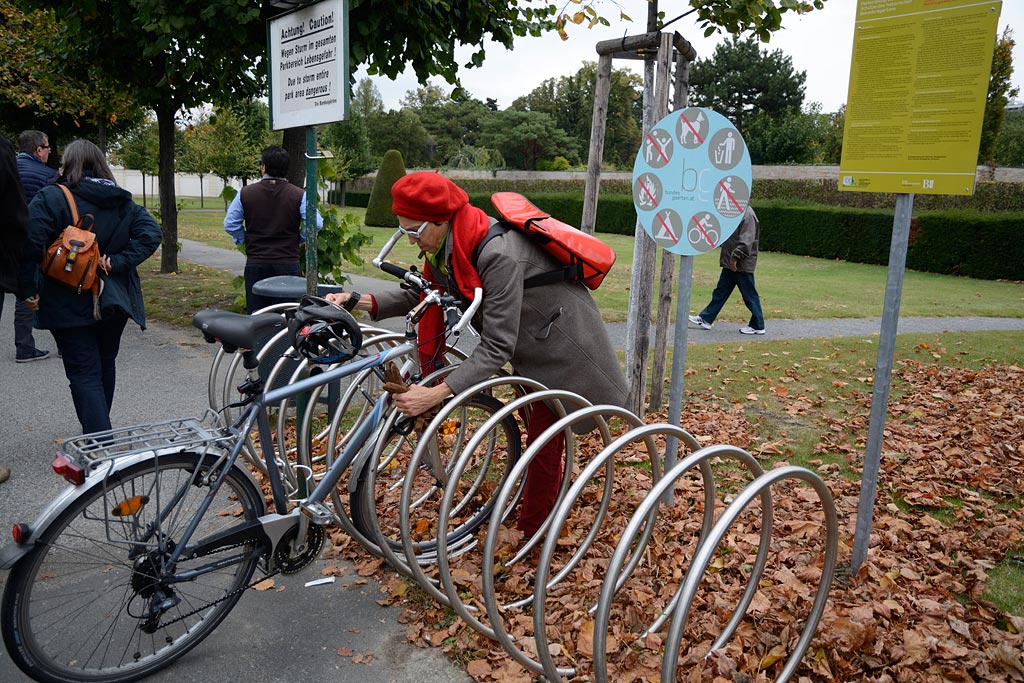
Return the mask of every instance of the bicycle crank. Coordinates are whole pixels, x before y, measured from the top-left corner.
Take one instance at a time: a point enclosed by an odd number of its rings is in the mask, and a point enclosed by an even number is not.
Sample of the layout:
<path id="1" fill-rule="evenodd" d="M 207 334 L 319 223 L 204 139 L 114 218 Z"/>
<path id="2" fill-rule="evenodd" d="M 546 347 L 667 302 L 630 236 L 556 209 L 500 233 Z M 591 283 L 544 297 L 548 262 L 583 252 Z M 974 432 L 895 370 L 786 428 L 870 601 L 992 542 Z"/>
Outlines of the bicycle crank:
<path id="1" fill-rule="evenodd" d="M 278 544 L 274 552 L 274 564 L 283 574 L 294 574 L 303 569 L 319 557 L 325 543 L 326 535 L 323 527 L 319 525 L 308 524 L 304 539 L 304 544 L 296 549 L 295 544 L 298 537 L 299 525 L 297 524 L 286 532 Z"/>

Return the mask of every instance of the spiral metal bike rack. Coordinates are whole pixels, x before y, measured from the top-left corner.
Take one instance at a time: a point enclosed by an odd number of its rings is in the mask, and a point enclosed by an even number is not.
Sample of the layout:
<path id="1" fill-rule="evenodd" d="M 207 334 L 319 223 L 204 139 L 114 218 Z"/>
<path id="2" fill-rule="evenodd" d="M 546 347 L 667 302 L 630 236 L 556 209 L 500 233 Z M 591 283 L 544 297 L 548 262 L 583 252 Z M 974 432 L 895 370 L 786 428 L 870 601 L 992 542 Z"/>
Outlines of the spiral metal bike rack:
<path id="1" fill-rule="evenodd" d="M 824 547 L 820 579 L 802 630 L 776 680 L 787 682 L 796 671 L 822 617 L 835 572 L 838 543 L 838 518 L 829 489 L 813 471 L 789 465 L 765 472 L 751 453 L 730 445 L 701 446 L 697 439 L 678 425 L 646 424 L 632 412 L 615 406 L 592 404 L 572 392 L 552 390 L 528 378 L 503 375 L 478 383 L 455 396 L 424 426 L 402 475 L 389 484 L 391 491 L 401 488 L 396 515 L 384 532 L 376 498 L 377 474 L 396 465 L 394 454 L 407 437 L 396 427 L 402 418 L 393 407 L 382 417 L 379 434 L 396 433 L 397 444 L 383 439 L 353 462 L 346 487 L 351 495 L 360 476 L 370 501 L 359 500 L 369 511 L 366 529 L 356 528 L 337 490 L 332 495 L 335 523 L 365 548 L 414 581 L 433 599 L 447 606 L 475 630 L 499 643 L 520 666 L 552 683 L 578 675 L 577 667 L 560 665 L 551 653 L 547 609 L 550 592 L 581 566 L 610 520 L 616 474 L 624 470 L 623 456 L 644 449 L 652 485 L 633 510 L 608 559 L 599 594 L 589 609 L 594 621 L 592 675 L 597 683 L 609 681 L 608 642 L 614 603 L 646 554 L 660 527 L 659 515 L 681 478 L 699 474 L 703 501 L 699 534 L 683 578 L 637 638 L 663 632 L 661 683 L 674 683 L 685 628 L 701 582 L 717 550 L 737 520 L 756 500 L 761 507 L 756 556 L 745 570 L 746 587 L 708 654 L 725 646 L 739 628 L 757 592 L 769 560 L 775 514 L 771 490 L 783 481 L 811 487 L 823 511 Z M 288 405 L 278 406 L 277 440 L 287 454 L 295 454 L 295 465 L 280 464 L 290 486 L 298 490 L 315 479 L 313 465 L 323 459 L 329 467 L 368 412 L 381 382 L 371 370 L 352 377 L 332 409 L 329 424 L 314 434 L 312 410 L 298 411 L 295 449 L 284 448 Z M 565 435 L 563 473 L 554 507 L 536 534 L 508 557 L 498 558 L 502 526 L 520 500 L 527 470 L 540 451 L 561 433 Z M 527 421 L 531 405 L 544 400 L 555 415 L 555 422 L 524 450 L 510 469 L 506 461 L 501 483 L 486 500 L 491 510 L 477 532 L 452 533 L 450 523 L 483 488 L 499 432 L 512 420 Z M 453 415 L 463 415 L 475 397 L 509 391 L 513 395 L 480 424 L 460 424 L 450 437 L 451 457 L 441 462 L 438 443 Z M 227 411 L 240 358 L 225 364 L 221 349 L 213 360 L 208 387 L 211 409 Z M 279 349 L 283 331 L 261 346 L 260 359 L 271 367 L 268 382 L 296 380 L 307 372 L 305 361 L 298 363 Z M 532 589 L 503 602 L 498 598 L 500 575 L 534 557 Z M 719 502 L 713 462 L 737 463 L 750 479 L 728 503 Z M 573 428 L 583 424 L 598 431 L 604 447 L 573 475 L 576 448 Z M 465 594 L 453 574 L 455 560 L 480 559 L 481 595 Z M 535 659 L 505 625 L 508 617 L 531 611 Z M 668 471 L 661 473 L 663 457 L 658 440 L 674 437 L 689 454 Z M 587 512 L 590 528 L 574 546 L 559 539 L 573 517 Z M 365 344 L 384 347 L 403 342 L 404 336 L 367 326 Z M 428 499 L 438 506 L 432 529 L 413 529 L 417 509 Z M 598 505 L 581 509 L 581 498 L 603 475 Z M 422 381 L 437 382 L 454 369 L 450 364 Z M 417 476 L 433 476 L 437 481 L 416 492 Z M 608 422 L 615 419 L 624 425 L 624 432 L 613 438 Z M 316 454 L 309 444 L 323 440 L 323 451 Z M 322 386 L 308 397 L 310 403 L 320 400 Z M 482 466 L 473 459 L 480 448 L 485 454 Z M 466 356 L 456 349 L 449 358 L 456 362 Z M 286 309 L 294 304 L 282 304 L 265 310 Z"/>

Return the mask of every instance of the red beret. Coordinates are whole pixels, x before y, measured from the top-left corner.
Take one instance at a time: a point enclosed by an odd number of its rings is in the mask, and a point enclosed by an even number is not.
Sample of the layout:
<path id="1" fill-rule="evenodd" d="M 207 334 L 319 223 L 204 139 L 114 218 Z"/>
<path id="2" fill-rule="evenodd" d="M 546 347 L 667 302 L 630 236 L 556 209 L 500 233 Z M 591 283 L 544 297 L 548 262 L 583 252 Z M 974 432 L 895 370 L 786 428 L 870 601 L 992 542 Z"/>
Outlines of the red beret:
<path id="1" fill-rule="evenodd" d="M 392 187 L 392 211 L 395 215 L 420 221 L 443 222 L 451 219 L 457 210 L 469 202 L 467 193 L 445 177 L 435 172 L 416 172 L 404 176 L 396 181 Z"/>

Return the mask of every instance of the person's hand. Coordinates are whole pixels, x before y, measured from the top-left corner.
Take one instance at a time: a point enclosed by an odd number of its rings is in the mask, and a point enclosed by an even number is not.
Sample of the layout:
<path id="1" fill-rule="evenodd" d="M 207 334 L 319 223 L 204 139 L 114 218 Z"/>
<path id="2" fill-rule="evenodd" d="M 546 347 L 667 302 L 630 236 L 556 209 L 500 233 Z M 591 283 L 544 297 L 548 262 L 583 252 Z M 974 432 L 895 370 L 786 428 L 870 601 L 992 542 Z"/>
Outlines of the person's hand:
<path id="1" fill-rule="evenodd" d="M 410 417 L 419 415 L 439 404 L 453 393 L 445 382 L 436 386 L 430 387 L 414 384 L 409 386 L 407 391 L 403 393 L 392 393 L 392 401 L 402 416 Z"/>
<path id="2" fill-rule="evenodd" d="M 331 303 L 339 306 L 343 306 L 348 302 L 352 295 L 350 292 L 341 292 L 339 293 L 328 293 L 324 298 Z M 371 311 L 373 299 L 371 295 L 362 295 L 354 307 L 354 310 Z"/>
<path id="3" fill-rule="evenodd" d="M 31 311 L 37 311 L 39 308 L 39 299 L 38 295 L 36 295 L 25 299 L 24 298 L 23 302 L 26 308 Z"/>
<path id="4" fill-rule="evenodd" d="M 106 255 L 101 255 L 99 262 L 99 267 L 105 272 L 109 274 L 111 266 L 110 257 Z"/>
<path id="5" fill-rule="evenodd" d="M 737 259 L 733 258 L 730 262 L 730 270 L 734 272 L 736 272 L 738 268 L 738 263 Z"/>

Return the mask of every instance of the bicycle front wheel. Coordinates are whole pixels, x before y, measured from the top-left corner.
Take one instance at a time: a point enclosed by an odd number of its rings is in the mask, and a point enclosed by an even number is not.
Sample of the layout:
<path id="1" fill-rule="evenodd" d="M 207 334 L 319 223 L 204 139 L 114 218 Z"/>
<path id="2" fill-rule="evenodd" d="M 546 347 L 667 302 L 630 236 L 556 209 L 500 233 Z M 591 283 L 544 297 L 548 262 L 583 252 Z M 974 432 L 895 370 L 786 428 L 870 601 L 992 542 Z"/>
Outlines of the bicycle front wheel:
<path id="1" fill-rule="evenodd" d="M 6 648 L 19 668 L 37 681 L 108 683 L 135 680 L 165 667 L 203 640 L 233 608 L 254 572 L 261 549 L 252 541 L 207 556 L 178 561 L 173 579 L 161 569 L 205 497 L 213 494 L 212 505 L 200 520 L 191 540 L 200 540 L 260 516 L 264 509 L 262 494 L 249 477 L 233 466 L 216 492 L 210 487 L 221 466 L 213 455 L 178 453 L 148 460 L 109 476 L 107 480 L 86 490 L 51 524 L 35 533 L 39 544 L 12 569 L 6 585 L 0 616 Z"/>

